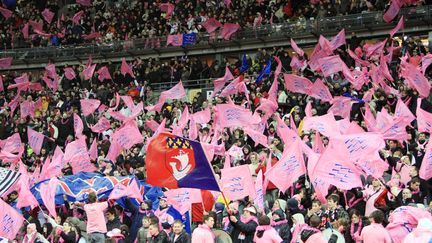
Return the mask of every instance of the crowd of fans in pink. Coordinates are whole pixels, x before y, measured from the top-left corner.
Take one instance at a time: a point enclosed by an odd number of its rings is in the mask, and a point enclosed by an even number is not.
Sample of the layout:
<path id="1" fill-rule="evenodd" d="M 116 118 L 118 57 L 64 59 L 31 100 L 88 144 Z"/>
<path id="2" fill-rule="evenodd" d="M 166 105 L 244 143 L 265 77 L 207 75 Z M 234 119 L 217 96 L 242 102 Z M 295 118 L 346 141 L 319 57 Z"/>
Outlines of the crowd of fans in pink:
<path id="1" fill-rule="evenodd" d="M 204 32 L 203 23 L 210 18 L 215 18 L 221 23 L 238 23 L 243 29 L 263 24 L 290 22 L 295 23 L 306 19 L 359 13 L 384 9 L 386 2 L 378 0 L 349 0 L 331 1 L 327 0 L 305 1 L 298 0 L 282 1 L 243 1 L 239 0 L 211 1 L 171 1 L 167 4 L 160 1 L 106 1 L 98 0 L 81 2 L 90 2 L 90 6 L 81 4 L 61 6 L 55 1 L 18 1 L 10 18 L 0 18 L 0 49 L 47 46 L 79 45 L 85 43 L 111 43 L 115 41 L 119 41 L 143 38 L 164 37 L 168 35 Z M 38 33 L 33 31 L 41 27 Z"/>
<path id="2" fill-rule="evenodd" d="M 191 216 L 195 229 L 191 235 L 185 232 L 183 222 L 174 220 L 167 212 L 169 205 L 167 198 L 162 196 L 156 211 L 149 199 L 136 206 L 127 199 L 124 208 L 112 200 L 100 202 L 94 193 L 90 193 L 86 203 L 68 202 L 57 206 L 58 217 L 51 218 L 44 204 L 29 210 L 15 206 L 24 192 L 19 190 L 4 196 L 6 202 L 24 215 L 27 221 L 14 239 L 19 242 L 215 242 L 216 235 L 211 229 L 218 229 L 229 234 L 233 242 L 335 242 L 342 239 L 346 242 L 429 242 L 432 238 L 432 207 L 430 191 L 431 163 L 430 127 L 427 117 L 432 110 L 430 95 L 431 56 L 418 38 L 408 38 L 400 43 L 392 39 L 382 44 L 366 44 L 353 34 L 350 40 L 337 46 L 322 37 L 310 57 L 297 49 L 293 56 L 283 49 L 260 49 L 252 56 L 234 63 L 227 61 L 207 66 L 197 58 L 184 57 L 168 61 L 135 59 L 130 66 L 119 68 L 110 64 L 106 66 L 112 77 L 101 80 L 103 65 L 96 65 L 90 75 L 85 71 L 92 67 L 91 61 L 84 67 L 57 67 L 38 72 L 29 71 L 26 85 L 17 80 L 23 73 L 3 71 L 0 84 L 0 159 L 2 167 L 15 169 L 33 176 L 28 182 L 31 186 L 44 178 L 44 166 L 52 157 L 57 147 L 63 150 L 84 134 L 88 145 L 96 143 L 97 147 L 91 161 L 98 172 L 107 176 L 135 175 L 139 179 L 147 178 L 145 162 L 147 141 L 162 130 L 175 130 L 185 137 L 223 148 L 224 153 L 216 152 L 210 161 L 217 176 L 221 175 L 221 168 L 247 165 L 253 179 L 264 176 L 264 197 L 262 206 L 251 196 L 226 202 L 217 194 L 202 190 L 202 203 L 192 204 Z M 243 26 L 253 25 L 254 13 L 262 11 L 265 20 L 282 9 L 280 20 L 302 15 L 317 16 L 327 7 L 339 13 L 363 11 L 360 6 L 371 7 L 364 1 L 332 1 L 309 6 L 296 1 L 277 1 L 267 4 L 254 3 L 248 7 L 233 1 L 229 11 L 223 3 L 178 1 L 172 19 L 130 26 L 121 18 L 153 19 L 161 16 L 158 4 L 137 2 L 112 12 L 104 11 L 106 4 L 94 0 L 93 7 L 82 10 L 95 12 L 94 21 L 86 14 L 78 27 L 66 22 L 60 24 L 81 30 L 74 35 L 66 35 L 60 43 L 79 44 L 81 33 L 91 33 L 92 21 L 97 28 L 115 29 L 112 38 L 122 39 L 125 34 L 135 37 L 172 33 L 173 24 L 190 17 L 193 21 L 179 24 L 176 31 L 191 31 L 211 9 L 220 21 L 239 22 Z M 342 146 L 336 150 L 331 143 L 351 134 L 372 134 L 385 142 L 373 151 L 378 157 L 368 164 L 370 154 L 362 154 L 350 170 L 363 170 L 356 178 L 361 185 L 342 189 L 349 177 L 329 182 L 327 194 L 323 195 L 315 177 L 318 170 L 310 169 L 314 156 L 320 157 L 319 162 L 324 163 L 330 152 L 344 154 Z M 152 83 L 193 79 L 198 78 L 216 79 L 215 87 L 232 81 L 212 98 L 201 92 L 190 100 L 177 99 L 165 103 L 158 109 L 158 96 L 152 91 Z M 290 187 L 282 186 L 267 173 L 271 168 L 280 166 L 297 146 L 306 160 L 307 172 L 293 178 Z M 220 104 L 242 106 L 261 118 L 261 123 L 250 126 L 223 127 L 218 131 L 216 116 Z M 124 124 L 122 117 L 133 117 L 144 141 L 111 157 L 112 137 Z M 17 132 L 25 147 L 19 153 L 19 163 L 15 160 L 16 152 L 6 153 L 5 143 Z M 30 3 L 20 1 L 13 17 L 6 21 L 17 21 L 12 30 L 22 28 L 19 13 L 35 14 Z M 42 147 L 36 152 L 28 139 L 28 127 L 44 135 Z M 324 58 L 337 54 L 349 70 L 314 61 L 314 57 Z M 324 122 L 319 125 L 319 119 L 328 118 L 329 110 L 336 116 L 338 134 L 336 138 Z M 201 123 L 183 117 L 210 110 L 211 120 Z M 265 67 L 272 59 L 271 73 L 257 83 L 253 77 Z M 74 175 L 72 163 L 65 163 L 55 176 Z M 79 101 L 96 98 L 102 104 L 91 111 Z M 103 131 L 95 132 L 95 125 L 105 118 L 109 125 Z M 46 32 L 55 33 L 56 23 L 55 18 Z M 314 86 L 323 83 L 319 92 L 312 92 Z M 82 120 L 82 130 L 76 123 L 76 115 Z M 10 39 L 12 32 L 5 30 L 4 38 Z M 286 131 L 298 139 L 294 143 L 288 136 Z M 52 12 L 56 12 L 55 6 L 48 5 Z M 377 0 L 372 6 L 380 6 Z M 59 82 L 57 87 L 50 82 Z"/>

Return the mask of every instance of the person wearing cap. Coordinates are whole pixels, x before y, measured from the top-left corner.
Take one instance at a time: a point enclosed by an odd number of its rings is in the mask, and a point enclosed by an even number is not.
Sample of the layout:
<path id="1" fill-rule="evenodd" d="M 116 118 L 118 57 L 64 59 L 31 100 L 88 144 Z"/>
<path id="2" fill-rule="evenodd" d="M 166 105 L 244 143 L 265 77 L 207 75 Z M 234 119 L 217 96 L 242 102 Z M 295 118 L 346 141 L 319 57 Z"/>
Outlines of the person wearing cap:
<path id="1" fill-rule="evenodd" d="M 173 232 L 170 238 L 170 242 L 175 243 L 191 243 L 191 238 L 189 234 L 184 230 L 184 226 L 182 222 L 180 220 L 176 220 L 173 224 Z"/>
<path id="2" fill-rule="evenodd" d="M 169 207 L 167 203 L 167 198 L 164 196 L 163 196 L 158 199 L 160 199 L 159 204 L 159 208 L 155 211 L 154 215 L 157 217 L 158 217 L 160 225 L 165 229 L 163 230 L 169 230 L 174 222 L 174 218 L 170 215 L 169 216 L 168 211 Z"/>
<path id="3" fill-rule="evenodd" d="M 199 225 L 193 232 L 192 235 L 192 242 L 207 243 L 214 243 L 215 241 L 215 236 L 212 230 L 214 226 L 215 220 L 212 215 L 208 214 L 204 216 L 204 223 Z"/>
<path id="4" fill-rule="evenodd" d="M 258 221 L 256 217 L 257 213 L 257 209 L 253 206 L 252 206 L 245 208 L 243 211 L 243 215 L 241 216 L 239 221 L 236 216 L 230 216 L 229 219 L 234 229 L 231 235 L 231 237 L 233 241 L 233 243 L 239 243 L 252 242 L 254 237 L 255 231 L 258 225 Z"/>

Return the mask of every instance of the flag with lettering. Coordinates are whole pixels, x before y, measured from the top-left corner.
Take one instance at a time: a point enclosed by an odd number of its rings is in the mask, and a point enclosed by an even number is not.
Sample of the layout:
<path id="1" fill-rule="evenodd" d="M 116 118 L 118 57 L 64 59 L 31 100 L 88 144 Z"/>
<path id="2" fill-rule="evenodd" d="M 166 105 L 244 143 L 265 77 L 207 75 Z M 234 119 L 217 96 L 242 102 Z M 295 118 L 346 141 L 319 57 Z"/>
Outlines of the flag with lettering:
<path id="1" fill-rule="evenodd" d="M 313 84 L 310 88 L 309 95 L 315 98 L 319 99 L 323 101 L 329 102 L 334 99 L 333 98 L 330 92 L 328 87 L 326 86 L 322 80 L 318 78 Z"/>
<path id="2" fill-rule="evenodd" d="M 26 174 L 26 176 L 22 175 L 19 181 L 20 187 L 18 200 L 16 206 L 17 208 L 30 207 L 32 209 L 39 205 L 39 204 L 34 196 L 30 191 L 29 178 Z"/>
<path id="3" fill-rule="evenodd" d="M 390 6 L 387 10 L 383 15 L 383 18 L 385 22 L 390 23 L 398 14 L 403 4 L 400 0 L 391 0 L 391 2 Z"/>
<path id="4" fill-rule="evenodd" d="M 222 25 L 219 21 L 214 18 L 211 18 L 207 20 L 201 25 L 208 31 L 206 32 L 210 33 L 214 32 L 217 28 L 222 27 Z"/>
<path id="5" fill-rule="evenodd" d="M 345 64 L 340 58 L 339 55 L 332 55 L 334 56 L 324 57 L 319 59 L 318 61 L 320 68 L 321 72 L 323 73 L 324 77 L 327 77 L 335 73 L 342 71 Z"/>
<path id="6" fill-rule="evenodd" d="M 101 81 L 108 80 L 112 80 L 112 78 L 107 67 L 108 66 L 104 66 L 102 67 L 97 71 L 96 72 L 98 75 L 98 80 Z"/>
<path id="7" fill-rule="evenodd" d="M 94 99 L 81 99 L 80 101 L 82 113 L 85 115 L 83 116 L 87 116 L 94 113 L 101 103 L 100 100 Z"/>
<path id="8" fill-rule="evenodd" d="M 306 117 L 304 119 L 303 127 L 303 131 L 307 131 L 312 129 L 318 131 L 322 134 L 328 137 L 339 136 L 340 134 L 336 121 L 333 114 L 332 113 L 328 113 L 328 114 L 320 116 Z"/>
<path id="9" fill-rule="evenodd" d="M 381 55 L 382 54 L 386 43 L 387 43 L 387 39 L 384 40 L 368 46 L 368 47 L 364 49 L 366 49 L 366 53 L 367 57 L 369 57 L 375 54 L 377 55 Z"/>
<path id="10" fill-rule="evenodd" d="M 334 97 L 332 101 L 331 102 L 332 105 L 328 111 L 328 112 L 332 112 L 334 115 L 339 116 L 343 118 L 346 118 L 350 116 L 351 108 L 351 98 L 342 96 L 337 96 L 339 97 Z"/>
<path id="11" fill-rule="evenodd" d="M 337 148 L 329 145 L 316 164 L 315 167 L 311 173 L 313 178 L 318 178 L 322 180 L 341 189 L 348 190 L 357 187 L 362 187 L 363 185 L 360 177 L 361 171 L 355 167 L 352 161 L 347 160 L 345 156 L 339 152 Z"/>
<path id="12" fill-rule="evenodd" d="M 121 70 L 121 74 L 124 76 L 126 76 L 126 74 L 128 74 L 133 78 L 135 78 L 135 76 L 132 69 L 130 65 L 128 64 L 127 63 L 125 58 L 122 58 Z"/>
<path id="13" fill-rule="evenodd" d="M 17 211 L 8 204 L 1 199 L 0 200 L 0 219 L 1 217 L 0 224 L 0 235 L 1 237 L 5 237 L 7 239 L 15 239 L 16 236 L 23 224 L 24 220 L 23 216 Z"/>
<path id="14" fill-rule="evenodd" d="M 263 173 L 261 169 L 258 173 L 258 174 L 255 181 L 255 185 L 256 195 L 254 199 L 254 203 L 261 212 L 264 212 L 265 208 L 264 207 L 264 197 L 265 191 L 263 187 L 263 182 L 264 184 L 263 177 Z"/>
<path id="15" fill-rule="evenodd" d="M 96 169 L 94 165 L 90 162 L 90 158 L 88 154 L 87 146 L 86 142 L 86 138 L 85 136 L 81 136 L 81 137 L 74 141 L 70 143 L 68 143 L 65 149 L 64 157 L 64 161 L 65 163 L 69 162 L 71 164 L 74 175 L 75 174 L 82 171 L 83 172 L 94 172 Z"/>
<path id="16" fill-rule="evenodd" d="M 285 83 L 285 87 L 288 91 L 305 94 L 308 94 L 310 89 L 312 85 L 312 82 L 308 79 L 307 78 L 291 74 L 287 74 L 285 73 L 283 74 Z"/>
<path id="17" fill-rule="evenodd" d="M 400 29 L 404 29 L 404 16 L 401 16 L 401 17 L 398 23 L 390 32 L 390 37 L 393 37 Z"/>
<path id="18" fill-rule="evenodd" d="M 182 44 L 183 46 L 192 45 L 196 43 L 197 41 L 197 33 L 190 33 L 188 34 L 183 34 L 182 40 Z"/>
<path id="19" fill-rule="evenodd" d="M 243 107 L 231 104 L 220 104 L 216 106 L 216 119 L 215 121 L 217 126 L 222 127 L 233 127 L 237 126 L 242 127 L 249 125 L 254 125 L 258 124 L 262 121 L 259 116 L 253 116 L 250 110 L 243 108 Z"/>
<path id="20" fill-rule="evenodd" d="M 302 175 L 306 173 L 306 167 L 304 162 L 303 155 L 300 144 L 300 140 L 295 142 L 286 147 L 281 158 L 270 170 L 265 173 L 265 177 L 270 181 L 281 191 L 285 192 L 289 187 L 293 186 L 294 182 Z"/>
<path id="21" fill-rule="evenodd" d="M 21 140 L 19 133 L 14 133 L 14 134 L 10 136 L 6 139 L 4 140 L 0 140 L 0 148 L 3 150 L 1 151 L 6 151 L 10 153 L 18 153 L 22 145 Z"/>
<path id="22" fill-rule="evenodd" d="M 50 25 L 52 21 L 52 18 L 53 20 L 55 14 L 52 12 L 47 8 L 45 8 L 43 12 L 42 10 L 42 15 L 46 22 L 47 21 Z"/>
<path id="23" fill-rule="evenodd" d="M 401 62 L 401 70 L 400 74 L 408 81 L 408 85 L 412 88 L 416 89 L 422 98 L 423 97 L 428 97 L 430 93 L 431 85 L 427 78 L 423 75 L 419 69 L 415 66 L 413 64 L 402 61 Z"/>
<path id="24" fill-rule="evenodd" d="M 78 114 L 74 113 L 73 116 L 74 127 L 75 137 L 77 137 L 77 138 L 81 136 L 84 129 L 84 126 L 82 121 Z"/>
<path id="25" fill-rule="evenodd" d="M 170 3 L 164 3 L 160 4 L 160 9 L 161 11 L 166 13 L 166 18 L 169 19 L 172 15 L 174 11 L 175 7 L 175 5 Z"/>
<path id="26" fill-rule="evenodd" d="M 27 129 L 28 141 L 29 146 L 30 146 L 35 154 L 39 155 L 43 144 L 44 138 L 45 137 L 43 134 L 39 133 L 28 127 Z"/>
<path id="27" fill-rule="evenodd" d="M 291 38 L 290 42 L 291 44 L 291 46 L 296 53 L 300 56 L 304 56 L 304 51 L 300 48 L 298 46 L 296 42 Z"/>
<path id="28" fill-rule="evenodd" d="M 93 132 L 97 133 L 101 133 L 107 130 L 111 127 L 109 120 L 102 116 L 103 117 L 99 118 L 98 122 L 94 125 L 90 127 Z"/>
<path id="29" fill-rule="evenodd" d="M 186 139 L 166 133 L 161 133 L 152 139 L 147 148 L 146 165 L 148 178 L 147 183 L 156 186 L 166 187 L 170 189 L 183 188 L 194 188 L 206 190 L 220 191 L 219 186 L 217 182 L 212 168 L 205 154 L 202 145 L 198 142 Z"/>
<path id="30" fill-rule="evenodd" d="M 112 140 L 118 144 L 125 149 L 129 149 L 134 145 L 139 143 L 143 143 L 143 137 L 140 132 L 135 121 L 130 121 L 132 122 L 125 123 L 123 127 L 115 131 L 113 135 L 111 136 Z"/>
<path id="31" fill-rule="evenodd" d="M 333 137 L 331 140 L 333 146 L 338 149 L 341 154 L 345 154 L 348 160 L 352 161 L 363 160 L 369 159 L 375 155 L 378 155 L 378 152 L 386 146 L 382 133 L 363 132 L 365 133 L 352 134 L 342 135 Z"/>
<path id="32" fill-rule="evenodd" d="M 246 134 L 255 142 L 255 146 L 257 146 L 259 144 L 263 145 L 264 147 L 268 147 L 268 141 L 267 136 L 266 136 L 258 131 L 255 130 L 249 127 L 246 127 L 243 129 Z"/>
<path id="33" fill-rule="evenodd" d="M 167 200 L 168 204 L 172 205 L 179 213 L 183 215 L 184 214 L 191 209 L 191 205 L 194 203 L 201 203 L 202 199 L 201 190 L 197 189 L 185 188 L 179 188 L 177 189 L 172 189 L 165 192 L 164 193 L 167 198 Z"/>
<path id="34" fill-rule="evenodd" d="M 183 44 L 183 34 L 178 34 L 176 35 L 168 35 L 167 38 L 167 47 L 168 45 L 177 46 L 182 46 Z"/>
<path id="35" fill-rule="evenodd" d="M 425 150 L 425 154 L 423 158 L 419 172 L 420 179 L 421 178 L 425 180 L 430 180 L 428 179 L 432 178 L 432 143 L 430 140 L 427 145 Z"/>
<path id="36" fill-rule="evenodd" d="M 343 45 L 346 45 L 345 29 L 343 29 L 335 36 L 334 36 L 330 42 L 330 45 L 332 50 L 336 50 L 338 48 Z"/>
<path id="37" fill-rule="evenodd" d="M 128 195 L 128 191 L 126 186 L 121 183 L 117 183 L 114 187 L 110 194 L 108 198 L 110 200 L 115 200 L 119 199 Z"/>
<path id="38" fill-rule="evenodd" d="M 231 72 L 228 66 L 227 66 L 225 70 L 225 72 L 224 77 L 219 78 L 213 81 L 214 89 L 213 94 L 212 92 L 212 97 L 213 97 L 221 90 L 222 90 L 226 82 L 234 79 L 234 77 Z"/>
<path id="39" fill-rule="evenodd" d="M 64 68 L 64 73 L 65 77 L 69 80 L 72 80 L 76 78 L 76 75 L 74 71 L 71 67 L 68 67 Z"/>
<path id="40" fill-rule="evenodd" d="M 240 25 L 238 24 L 229 23 L 225 23 L 221 32 L 221 35 L 224 40 L 229 40 L 233 34 L 239 30 L 240 29 Z"/>
<path id="41" fill-rule="evenodd" d="M 432 133 L 432 113 L 430 113 L 426 111 L 421 108 L 421 100 L 419 97 L 417 100 L 417 109 L 416 109 L 418 132 L 423 132 Z"/>
<path id="42" fill-rule="evenodd" d="M 402 117 L 405 123 L 406 122 L 408 124 L 415 120 L 416 118 L 409 109 L 403 101 L 402 99 L 398 99 L 396 106 L 394 115 L 396 116 L 394 117 Z"/>
<path id="43" fill-rule="evenodd" d="M 250 169 L 248 165 L 242 165 L 234 167 L 226 168 L 221 170 L 221 181 L 222 190 L 225 196 L 231 200 L 240 200 L 247 196 L 254 198 L 256 193 L 254 184 L 252 176 Z"/>
<path id="44" fill-rule="evenodd" d="M 39 189 L 42 200 L 45 206 L 48 210 L 49 214 L 55 218 L 57 215 L 55 208 L 55 200 L 57 189 L 58 184 L 59 186 L 59 180 L 56 178 L 58 177 L 54 177 L 50 179 L 48 183 L 42 184 L 41 185 Z"/>
<path id="45" fill-rule="evenodd" d="M 180 99 L 186 96 L 186 92 L 183 86 L 183 84 L 181 80 L 178 83 L 170 89 L 166 91 L 163 91 L 160 96 L 166 99 Z"/>
<path id="46" fill-rule="evenodd" d="M 8 57 L 4 58 L 0 58 L 0 68 L 9 68 L 12 64 L 12 62 L 13 58 L 11 57 Z"/>

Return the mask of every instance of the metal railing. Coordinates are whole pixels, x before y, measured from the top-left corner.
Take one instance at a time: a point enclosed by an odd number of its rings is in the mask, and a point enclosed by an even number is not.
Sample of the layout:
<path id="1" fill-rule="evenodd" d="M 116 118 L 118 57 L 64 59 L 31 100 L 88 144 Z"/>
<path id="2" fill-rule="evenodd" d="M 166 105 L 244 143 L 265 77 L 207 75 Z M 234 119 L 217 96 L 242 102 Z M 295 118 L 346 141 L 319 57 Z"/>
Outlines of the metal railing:
<path id="1" fill-rule="evenodd" d="M 219 37 L 215 39 L 206 33 L 198 33 L 197 44 L 183 47 L 178 47 L 166 46 L 166 37 L 160 37 L 144 39 L 136 39 L 128 41 L 117 41 L 107 44 L 92 44 L 55 47 L 54 46 L 48 47 L 24 48 L 5 50 L 0 52 L 0 57 L 12 57 L 16 60 L 29 61 L 32 59 L 72 59 L 85 60 L 89 55 L 105 57 L 109 58 L 113 54 L 120 54 L 131 55 L 145 51 L 155 52 L 175 50 L 201 48 L 204 46 L 219 44 L 226 42 Z M 373 12 L 341 16 L 329 17 L 307 20 L 269 25 L 264 25 L 255 29 L 246 29 L 240 30 L 232 36 L 230 44 L 235 43 L 239 44 L 241 40 L 265 39 L 269 38 L 288 37 L 300 37 L 313 34 L 316 35 L 322 34 L 326 35 L 334 33 L 344 28 L 348 31 L 353 31 L 377 29 L 387 29 L 393 27 L 398 19 L 398 17 L 391 23 L 384 22 L 381 11 Z M 429 25 L 432 21 L 432 5 L 422 6 L 402 9 L 399 15 L 403 14 L 405 17 L 405 28 L 422 25 Z"/>

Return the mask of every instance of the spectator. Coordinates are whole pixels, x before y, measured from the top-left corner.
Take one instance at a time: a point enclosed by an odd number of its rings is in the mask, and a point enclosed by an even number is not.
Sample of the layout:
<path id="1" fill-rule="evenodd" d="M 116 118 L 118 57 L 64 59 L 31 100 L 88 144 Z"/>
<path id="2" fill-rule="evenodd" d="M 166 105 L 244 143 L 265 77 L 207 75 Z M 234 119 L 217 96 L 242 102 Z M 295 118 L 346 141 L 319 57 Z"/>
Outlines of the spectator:
<path id="1" fill-rule="evenodd" d="M 209 215 L 204 215 L 204 223 L 199 225 L 193 232 L 191 241 L 194 242 L 210 243 L 214 243 L 215 241 L 215 236 L 212 230 L 212 229 L 214 225 L 215 221 L 213 217 Z"/>
<path id="2" fill-rule="evenodd" d="M 371 223 L 371 225 L 364 227 L 362 231 L 360 236 L 360 240 L 365 243 L 380 242 L 385 243 L 389 243 L 393 242 L 388 232 L 383 226 L 382 224 L 384 219 L 384 214 L 381 210 L 376 210 L 370 215 Z"/>
<path id="3" fill-rule="evenodd" d="M 253 241 L 257 243 L 278 243 L 283 242 L 282 238 L 279 235 L 274 228 L 270 226 L 270 218 L 264 215 L 259 218 L 259 226 L 257 227 L 255 235 Z"/>

